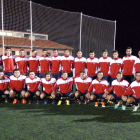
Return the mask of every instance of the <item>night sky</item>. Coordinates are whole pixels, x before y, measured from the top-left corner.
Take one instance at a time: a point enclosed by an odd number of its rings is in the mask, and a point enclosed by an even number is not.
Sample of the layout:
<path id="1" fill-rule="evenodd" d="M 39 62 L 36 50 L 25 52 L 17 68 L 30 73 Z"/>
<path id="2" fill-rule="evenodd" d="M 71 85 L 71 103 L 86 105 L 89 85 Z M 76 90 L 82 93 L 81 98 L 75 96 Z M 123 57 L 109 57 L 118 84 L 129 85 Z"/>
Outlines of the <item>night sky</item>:
<path id="1" fill-rule="evenodd" d="M 125 56 L 125 48 L 129 46 L 133 48 L 133 54 L 137 56 L 137 52 L 140 48 L 140 1 L 136 0 L 31 0 L 34 2 L 50 7 L 63 10 L 78 12 L 82 12 L 84 14 L 89 15 L 95 17 L 111 20 L 115 20 L 117 21 L 116 40 L 116 49 L 119 51 L 121 58 L 124 54 Z"/>

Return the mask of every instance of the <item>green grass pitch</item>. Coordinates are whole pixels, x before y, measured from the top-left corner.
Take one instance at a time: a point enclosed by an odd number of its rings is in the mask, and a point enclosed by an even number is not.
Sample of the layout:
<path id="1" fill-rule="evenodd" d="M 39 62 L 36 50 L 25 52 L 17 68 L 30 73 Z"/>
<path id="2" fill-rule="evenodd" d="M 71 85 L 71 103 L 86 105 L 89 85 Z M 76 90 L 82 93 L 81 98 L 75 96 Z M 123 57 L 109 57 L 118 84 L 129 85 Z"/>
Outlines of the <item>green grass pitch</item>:
<path id="1" fill-rule="evenodd" d="M 30 105 L 28 104 L 23 105 L 21 103 L 14 105 L 11 102 L 10 104 L 0 103 L 0 140 L 140 140 L 140 111 L 132 112 L 132 107 L 128 107 L 126 111 L 122 111 L 121 108 L 114 110 L 114 104 L 110 104 L 104 108 L 100 107 L 94 107 L 94 102 L 87 105 L 78 105 L 76 102 L 67 107 L 65 103 L 60 106 L 48 104 L 49 105 L 44 105 L 42 102 L 39 106 L 34 103 Z"/>

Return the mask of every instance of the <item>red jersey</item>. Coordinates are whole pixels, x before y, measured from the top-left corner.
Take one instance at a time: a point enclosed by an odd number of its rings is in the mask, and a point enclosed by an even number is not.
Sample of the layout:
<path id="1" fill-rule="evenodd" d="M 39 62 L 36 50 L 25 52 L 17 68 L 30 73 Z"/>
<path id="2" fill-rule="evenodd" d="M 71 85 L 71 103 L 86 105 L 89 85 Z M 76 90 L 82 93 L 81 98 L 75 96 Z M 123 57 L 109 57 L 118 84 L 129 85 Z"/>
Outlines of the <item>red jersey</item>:
<path id="1" fill-rule="evenodd" d="M 20 56 L 15 58 L 16 68 L 19 69 L 21 74 L 27 74 L 28 66 L 28 58 L 26 57 L 22 57 Z"/>
<path id="2" fill-rule="evenodd" d="M 123 95 L 123 94 L 127 89 L 129 86 L 129 85 L 128 81 L 124 80 L 120 81 L 120 82 L 116 79 L 117 80 L 113 80 L 112 85 L 108 90 L 108 92 L 110 92 L 114 90 L 114 94 L 115 94 L 119 97 Z"/>
<path id="3" fill-rule="evenodd" d="M 1 91 L 5 90 L 9 88 L 10 79 L 6 77 L 3 77 L 3 79 L 0 79 L 0 91 Z"/>
<path id="4" fill-rule="evenodd" d="M 40 72 L 39 71 L 39 56 L 33 56 L 29 57 L 29 71 L 34 71 L 36 73 Z"/>
<path id="5" fill-rule="evenodd" d="M 3 68 L 4 72 L 13 72 L 14 70 L 15 59 L 14 56 L 10 55 L 10 56 L 3 55 L 5 56 L 2 56 Z"/>
<path id="6" fill-rule="evenodd" d="M 40 64 L 40 73 L 45 73 L 51 71 L 51 57 L 47 56 L 46 57 L 42 56 L 42 58 L 41 56 L 39 60 Z"/>
<path id="7" fill-rule="evenodd" d="M 134 83 L 133 81 L 127 90 L 124 94 L 125 95 L 131 95 L 137 98 L 140 98 L 140 81 L 134 81 Z"/>
<path id="8" fill-rule="evenodd" d="M 92 58 L 88 58 L 87 61 L 87 75 L 90 76 L 95 76 L 97 74 L 99 61 L 98 58 L 94 58 L 96 57 Z"/>
<path id="9" fill-rule="evenodd" d="M 123 75 L 133 75 L 134 73 L 134 66 L 135 60 L 138 58 L 132 55 L 128 57 L 127 56 L 123 57 L 123 62 L 122 66 L 123 70 L 122 73 L 123 71 Z"/>
<path id="10" fill-rule="evenodd" d="M 26 84 L 29 91 L 34 92 L 37 90 L 40 90 L 40 86 L 41 82 L 40 78 L 35 76 L 35 78 L 31 78 L 28 76 L 25 81 L 25 85 Z"/>
<path id="11" fill-rule="evenodd" d="M 111 77 L 112 78 L 116 78 L 117 72 L 122 70 L 122 59 L 118 58 L 115 58 L 111 60 L 110 64 L 110 68 L 109 73 Z"/>
<path id="12" fill-rule="evenodd" d="M 99 65 L 100 71 L 102 71 L 104 75 L 104 76 L 108 76 L 109 75 L 110 63 L 112 59 L 111 57 L 101 57 L 99 60 Z"/>
<path id="13" fill-rule="evenodd" d="M 82 93 L 83 93 L 87 92 L 90 85 L 92 81 L 93 80 L 89 77 L 84 78 L 86 79 L 81 79 L 81 77 L 76 77 L 74 80 L 74 84 L 76 84 L 76 89 Z"/>
<path id="14" fill-rule="evenodd" d="M 69 77 L 67 79 L 59 78 L 56 83 L 53 89 L 53 91 L 56 91 L 57 88 L 58 90 L 59 91 L 64 94 L 70 92 L 72 89 L 73 82 L 73 78 Z"/>
<path id="15" fill-rule="evenodd" d="M 57 73 L 61 72 L 61 56 L 53 56 L 52 59 L 52 73 Z"/>
<path id="16" fill-rule="evenodd" d="M 68 71 L 66 72 L 71 73 L 74 67 L 74 57 L 72 56 L 63 56 L 61 57 L 62 71 Z"/>
<path id="17" fill-rule="evenodd" d="M 80 76 L 80 72 L 81 70 L 85 70 L 86 66 L 86 58 L 82 57 L 78 58 L 80 57 L 77 57 L 76 56 L 74 65 L 75 69 L 75 76 Z"/>
<path id="18" fill-rule="evenodd" d="M 109 83 L 105 80 L 104 79 L 101 81 L 97 80 L 99 79 L 94 79 L 96 80 L 93 80 L 91 85 L 90 86 L 88 90 L 88 93 L 91 93 L 93 90 L 93 93 L 105 93 L 105 91 L 107 91 L 109 87 Z"/>
<path id="19" fill-rule="evenodd" d="M 138 58 L 135 60 L 134 67 L 134 73 L 138 71 L 140 71 L 140 58 Z"/>
<path id="20" fill-rule="evenodd" d="M 13 75 L 11 76 L 10 77 L 10 88 L 14 90 L 14 89 L 18 91 L 20 91 L 20 90 L 25 88 L 25 82 L 26 76 L 22 75 L 18 76 L 20 77 L 16 77 Z"/>
<path id="21" fill-rule="evenodd" d="M 43 91 L 44 91 L 48 94 L 52 93 L 54 85 L 55 85 L 56 81 L 56 79 L 54 78 L 49 79 L 51 80 L 46 80 L 46 78 L 42 78 L 41 80 L 41 84 L 43 87 Z"/>

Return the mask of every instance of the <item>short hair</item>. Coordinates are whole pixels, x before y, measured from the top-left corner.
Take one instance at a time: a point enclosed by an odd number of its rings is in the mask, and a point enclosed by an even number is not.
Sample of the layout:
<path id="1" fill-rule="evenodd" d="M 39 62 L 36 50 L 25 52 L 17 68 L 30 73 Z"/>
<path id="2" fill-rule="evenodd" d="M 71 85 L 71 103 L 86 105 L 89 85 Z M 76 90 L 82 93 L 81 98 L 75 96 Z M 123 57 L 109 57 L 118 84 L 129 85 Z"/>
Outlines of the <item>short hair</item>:
<path id="1" fill-rule="evenodd" d="M 114 55 L 114 53 L 118 53 L 117 49 L 116 51 L 115 49 L 113 52 Z"/>
<path id="2" fill-rule="evenodd" d="M 103 51 L 102 49 L 102 53 L 107 52 L 108 53 L 107 49 L 104 49 Z"/>
<path id="3" fill-rule="evenodd" d="M 46 78 L 46 75 L 50 75 L 52 78 L 52 76 L 51 72 L 46 72 L 45 75 Z"/>
<path id="4" fill-rule="evenodd" d="M 69 51 L 69 49 L 65 49 L 64 51 Z"/>
<path id="5" fill-rule="evenodd" d="M 32 52 L 36 51 L 37 50 L 33 49 Z"/>
<path id="6" fill-rule="evenodd" d="M 78 52 L 82 52 L 79 48 L 77 51 L 78 54 Z"/>
<path id="7" fill-rule="evenodd" d="M 140 73 L 140 71 L 136 71 L 136 73 L 134 74 Z"/>
<path id="8" fill-rule="evenodd" d="M 5 49 L 5 50 L 10 49 L 11 51 L 11 47 L 8 47 L 8 45 Z"/>
<path id="9" fill-rule="evenodd" d="M 62 74 L 63 75 L 65 73 L 67 73 L 67 71 L 63 71 Z"/>
<path id="10" fill-rule="evenodd" d="M 82 73 L 86 73 L 85 70 L 81 70 L 80 73 L 81 74 Z"/>
<path id="11" fill-rule="evenodd" d="M 119 72 L 118 70 L 117 75 L 119 74 L 123 75 L 123 74 L 120 70 Z"/>
<path id="12" fill-rule="evenodd" d="M 35 72 L 31 70 L 30 72 L 29 70 L 29 75 L 32 71 L 33 72 L 35 73 Z"/>
<path id="13" fill-rule="evenodd" d="M 5 72 L 1 69 L 0 68 L 0 72 L 4 72 L 3 73 Z"/>
<path id="14" fill-rule="evenodd" d="M 127 47 L 126 50 L 129 49 L 132 51 L 132 48 L 131 47 Z"/>
<path id="15" fill-rule="evenodd" d="M 55 51 L 59 52 L 58 51 L 57 49 L 53 49 L 53 53 Z"/>
<path id="16" fill-rule="evenodd" d="M 44 51 L 48 51 L 45 47 L 43 50 Z"/>
<path id="17" fill-rule="evenodd" d="M 17 71 L 21 71 L 19 69 L 15 69 L 14 72 Z"/>
<path id="18" fill-rule="evenodd" d="M 96 53 L 93 51 L 91 49 L 89 53 Z"/>
<path id="19" fill-rule="evenodd" d="M 24 49 L 20 49 L 19 51 L 24 51 Z"/>
<path id="20" fill-rule="evenodd" d="M 98 75 L 100 73 L 104 73 L 102 71 L 98 71 L 97 74 Z"/>

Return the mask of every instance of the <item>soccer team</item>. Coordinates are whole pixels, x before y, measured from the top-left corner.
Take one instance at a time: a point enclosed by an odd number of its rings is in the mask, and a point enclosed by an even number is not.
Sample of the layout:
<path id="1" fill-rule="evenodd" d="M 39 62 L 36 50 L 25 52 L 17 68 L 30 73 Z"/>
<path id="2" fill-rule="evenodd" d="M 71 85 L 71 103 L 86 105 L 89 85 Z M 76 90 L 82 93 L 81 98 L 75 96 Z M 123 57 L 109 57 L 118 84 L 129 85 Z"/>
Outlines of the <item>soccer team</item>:
<path id="1" fill-rule="evenodd" d="M 61 105 L 62 102 L 65 98 L 66 105 L 70 105 L 71 99 L 75 99 L 80 105 L 84 101 L 85 105 L 90 102 L 95 102 L 96 108 L 99 104 L 100 99 L 101 101 L 102 107 L 105 107 L 107 101 L 111 101 L 115 104 L 114 109 L 117 109 L 119 106 L 121 100 L 122 104 L 121 110 L 126 110 L 126 102 L 133 107 L 133 111 L 137 111 L 139 107 L 140 95 L 140 50 L 138 53 L 138 58 L 132 55 L 132 48 L 128 47 L 126 50 L 126 56 L 123 57 L 123 59 L 119 58 L 118 51 L 113 51 L 113 59 L 108 56 L 107 50 L 102 50 L 102 57 L 98 59 L 93 51 L 89 51 L 89 58 L 83 58 L 81 50 L 77 50 L 77 57 L 75 58 L 69 54 L 69 50 L 67 49 L 64 50 L 64 56 L 58 56 L 58 50 L 54 49 L 53 52 L 53 57 L 48 56 L 48 52 L 47 49 L 43 49 L 42 56 L 37 56 L 36 50 L 32 50 L 32 54 L 29 58 L 25 57 L 24 49 L 19 50 L 19 56 L 15 58 L 11 53 L 11 48 L 6 46 L 5 53 L 0 59 L 0 64 L 2 68 L 0 71 L 0 99 L 4 93 L 5 95 L 5 102 L 8 103 L 9 101 L 9 97 L 14 99 L 13 104 L 17 104 L 20 100 L 20 96 L 23 96 L 21 101 L 24 105 L 28 101 L 30 105 L 34 96 L 36 96 L 37 101 L 36 104 L 40 104 L 40 100 L 44 100 L 44 104 L 48 104 L 48 98 L 51 98 L 53 104 L 55 104 L 58 99 L 57 105 Z M 75 73 L 73 77 L 73 75 L 73 68 Z"/>

